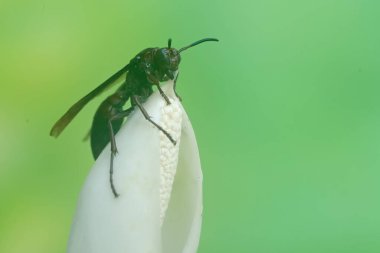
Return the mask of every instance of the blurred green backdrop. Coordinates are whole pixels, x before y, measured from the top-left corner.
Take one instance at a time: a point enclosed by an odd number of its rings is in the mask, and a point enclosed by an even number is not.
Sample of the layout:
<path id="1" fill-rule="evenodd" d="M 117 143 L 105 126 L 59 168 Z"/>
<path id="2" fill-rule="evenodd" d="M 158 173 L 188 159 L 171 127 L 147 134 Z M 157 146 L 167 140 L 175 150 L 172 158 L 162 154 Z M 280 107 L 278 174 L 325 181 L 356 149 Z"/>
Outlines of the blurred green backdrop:
<path id="1" fill-rule="evenodd" d="M 204 173 L 204 223 L 199 253 L 258 252 L 262 253 L 327 252 L 380 252 L 380 29 L 380 2 L 372 0 L 324 0 L 316 1 L 294 0 L 179 1 L 77 0 L 0 0 L 0 252 L 15 253 L 64 252 L 78 193 L 92 163 L 89 144 L 81 141 L 89 129 L 93 114 L 103 97 L 98 98 L 85 108 L 58 140 L 49 137 L 48 133 L 53 123 L 76 101 L 125 64 L 142 49 L 151 46 L 165 46 L 169 37 L 173 38 L 173 46 L 178 48 L 203 37 L 217 37 L 221 41 L 217 44 L 209 43 L 187 51 L 183 58 L 178 88 L 197 134 Z"/>

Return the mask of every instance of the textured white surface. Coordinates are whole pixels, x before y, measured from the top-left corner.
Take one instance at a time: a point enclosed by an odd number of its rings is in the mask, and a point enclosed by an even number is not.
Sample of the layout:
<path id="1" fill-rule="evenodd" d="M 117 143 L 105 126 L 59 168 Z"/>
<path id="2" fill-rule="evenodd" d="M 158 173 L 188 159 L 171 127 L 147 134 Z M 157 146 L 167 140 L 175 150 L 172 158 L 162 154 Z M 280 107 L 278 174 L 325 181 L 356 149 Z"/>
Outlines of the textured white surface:
<path id="1" fill-rule="evenodd" d="M 172 151 L 162 151 L 161 147 L 164 140 L 158 130 L 144 118 L 138 109 L 134 112 L 116 136 L 116 140 L 119 152 L 114 161 L 114 180 L 116 189 L 120 193 L 120 197 L 115 199 L 112 194 L 109 183 L 109 167 L 110 151 L 108 145 L 95 163 L 88 176 L 79 197 L 77 209 L 72 226 L 68 247 L 68 253 L 161 253 L 195 253 L 198 246 L 201 226 L 202 206 L 202 175 L 197 145 L 192 127 L 182 106 L 174 94 L 172 88 L 173 83 L 169 82 L 162 88 L 171 100 L 175 112 L 178 108 L 182 111 L 181 119 L 179 125 L 173 123 L 178 120 L 170 121 L 169 128 L 173 128 L 173 135 L 180 134 L 177 145 Z M 159 93 L 154 93 L 144 105 L 147 111 L 156 122 L 162 122 L 162 114 L 166 104 Z M 168 171 L 167 181 L 163 180 L 162 171 L 165 171 L 162 161 L 170 165 Z M 162 187 L 169 181 L 174 183 L 168 185 L 165 191 Z M 172 114 L 164 111 L 164 114 Z"/>
<path id="2" fill-rule="evenodd" d="M 160 125 L 177 141 L 176 146 L 169 140 L 167 136 L 160 131 L 160 214 L 161 224 L 163 223 L 170 199 L 172 189 L 177 167 L 181 133 L 182 115 L 182 110 L 177 100 L 171 99 L 170 98 L 171 104 L 162 107 L 161 110 Z"/>

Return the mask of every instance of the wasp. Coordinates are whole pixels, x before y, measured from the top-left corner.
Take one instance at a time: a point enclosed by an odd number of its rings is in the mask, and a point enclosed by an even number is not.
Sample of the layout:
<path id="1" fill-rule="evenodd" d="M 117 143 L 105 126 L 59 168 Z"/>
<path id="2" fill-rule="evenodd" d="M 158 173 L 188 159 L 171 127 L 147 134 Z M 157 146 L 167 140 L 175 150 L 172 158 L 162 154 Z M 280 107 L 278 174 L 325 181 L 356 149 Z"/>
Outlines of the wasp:
<path id="1" fill-rule="evenodd" d="M 176 142 L 169 133 L 158 124 L 151 119 L 148 113 L 144 108 L 143 104 L 153 92 L 153 87 L 156 86 L 161 95 L 168 105 L 171 102 L 162 90 L 160 86 L 160 82 L 174 79 L 177 72 L 181 59 L 180 53 L 192 47 L 204 42 L 211 41 L 218 41 L 218 39 L 212 38 L 204 38 L 193 43 L 178 50 L 171 47 L 171 39 L 168 40 L 168 46 L 161 48 L 148 48 L 143 50 L 130 60 L 130 62 L 69 108 L 67 112 L 55 123 L 51 130 L 50 135 L 57 138 L 65 128 L 87 103 L 117 81 L 122 75 L 126 74 L 125 80 L 117 90 L 103 101 L 95 113 L 90 131 L 90 135 L 92 154 L 95 161 L 107 144 L 111 141 L 111 152 L 109 176 L 110 184 L 112 192 L 115 198 L 119 196 L 115 188 L 113 181 L 113 163 L 114 157 L 117 153 L 117 148 L 115 139 L 115 135 L 120 129 L 124 120 L 137 106 L 141 111 L 146 120 L 152 124 L 164 134 L 175 146 Z M 131 100 L 131 106 L 126 109 L 122 109 L 129 99 Z M 174 93 L 180 98 L 176 92 Z"/>

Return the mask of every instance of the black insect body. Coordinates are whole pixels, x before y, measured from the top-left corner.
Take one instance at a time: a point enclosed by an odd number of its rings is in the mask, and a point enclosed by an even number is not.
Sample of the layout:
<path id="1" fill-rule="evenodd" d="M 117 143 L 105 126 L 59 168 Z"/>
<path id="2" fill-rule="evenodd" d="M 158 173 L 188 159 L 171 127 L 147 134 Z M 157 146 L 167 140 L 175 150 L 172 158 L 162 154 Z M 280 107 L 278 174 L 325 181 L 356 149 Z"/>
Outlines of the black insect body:
<path id="1" fill-rule="evenodd" d="M 138 54 L 124 67 L 72 106 L 55 124 L 51 130 L 50 135 L 57 138 L 65 128 L 87 103 L 102 92 L 128 71 L 125 80 L 119 88 L 102 102 L 95 114 L 91 129 L 91 143 L 92 153 L 95 159 L 98 157 L 106 145 L 111 141 L 110 178 L 110 183 L 112 191 L 115 197 L 119 196 L 113 184 L 113 159 L 117 152 L 115 139 L 115 135 L 121 127 L 125 118 L 131 113 L 136 106 L 140 109 L 145 118 L 167 136 L 170 141 L 175 145 L 176 141 L 159 125 L 151 119 L 142 104 L 153 92 L 153 86 L 157 87 L 161 95 L 169 105 L 170 101 L 160 87 L 160 82 L 175 79 L 175 74 L 178 70 L 178 66 L 181 60 L 180 53 L 189 48 L 207 41 L 218 41 L 217 39 L 209 38 L 204 38 L 178 50 L 171 48 L 171 38 L 168 42 L 168 47 L 160 48 L 148 48 L 142 51 Z M 123 108 L 125 104 L 131 98 L 131 107 L 124 110 Z"/>
<path id="2" fill-rule="evenodd" d="M 96 160 L 104 148 L 109 142 L 112 135 L 110 131 L 112 131 L 114 134 L 118 132 L 123 122 L 123 118 L 121 117 L 117 118 L 117 116 L 122 114 L 124 105 L 128 99 L 124 97 L 122 92 L 116 92 L 103 101 L 96 112 L 94 116 L 91 128 L 90 137 L 92 153 L 94 158 Z M 132 107 L 128 110 L 132 112 Z"/>

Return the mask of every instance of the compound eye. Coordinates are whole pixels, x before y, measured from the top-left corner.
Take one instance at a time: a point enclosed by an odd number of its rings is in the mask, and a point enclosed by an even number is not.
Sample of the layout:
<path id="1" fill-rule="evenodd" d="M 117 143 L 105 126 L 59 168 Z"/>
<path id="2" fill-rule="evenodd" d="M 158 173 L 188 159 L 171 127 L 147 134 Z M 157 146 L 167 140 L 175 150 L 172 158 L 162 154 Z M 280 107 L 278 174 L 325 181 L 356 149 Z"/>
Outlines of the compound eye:
<path id="1" fill-rule="evenodd" d="M 166 49 L 164 48 L 160 50 L 159 51 L 157 55 L 156 62 L 158 65 L 159 66 L 166 66 L 170 65 L 170 58 L 169 51 Z"/>

